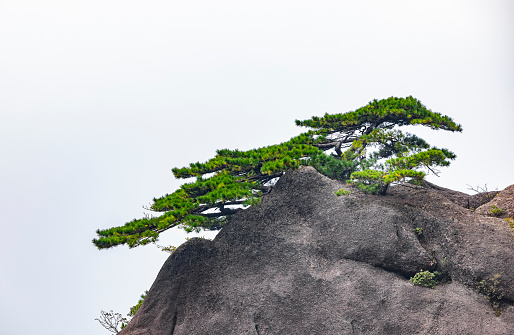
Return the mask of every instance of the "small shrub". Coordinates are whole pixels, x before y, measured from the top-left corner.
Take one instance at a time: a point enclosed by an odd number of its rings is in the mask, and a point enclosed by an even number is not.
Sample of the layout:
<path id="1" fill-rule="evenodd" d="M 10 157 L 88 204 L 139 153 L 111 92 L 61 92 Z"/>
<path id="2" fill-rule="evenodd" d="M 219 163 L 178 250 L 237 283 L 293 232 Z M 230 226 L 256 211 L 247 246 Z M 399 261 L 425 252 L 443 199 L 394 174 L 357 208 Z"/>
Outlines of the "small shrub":
<path id="1" fill-rule="evenodd" d="M 176 250 L 178 247 L 172 245 L 168 246 L 165 246 L 157 245 L 158 248 L 162 250 L 160 251 L 166 252 L 171 254 L 176 251 Z M 192 238 L 199 238 L 207 240 L 213 240 L 209 238 L 207 238 L 204 236 L 199 236 L 197 237 L 185 237 L 186 241 L 188 241 Z"/>
<path id="2" fill-rule="evenodd" d="M 420 227 L 416 227 L 415 229 L 414 227 L 414 231 L 418 236 L 421 235 L 422 235 L 422 228 Z"/>
<path id="3" fill-rule="evenodd" d="M 498 273 L 493 276 L 487 279 L 481 280 L 483 281 L 478 282 L 477 287 L 479 292 L 483 294 L 492 302 L 497 302 L 503 298 L 503 291 L 500 286 L 500 281 L 501 275 Z"/>
<path id="4" fill-rule="evenodd" d="M 500 208 L 494 205 L 492 205 L 489 211 L 490 211 L 491 214 L 495 216 L 500 216 L 502 214 L 503 210 Z"/>
<path id="5" fill-rule="evenodd" d="M 110 312 L 106 312 L 102 310 L 100 318 L 94 319 L 98 321 L 104 328 L 113 333 L 116 334 L 122 329 L 125 328 L 129 320 L 123 317 L 120 313 L 116 313 L 111 310 Z"/>
<path id="6" fill-rule="evenodd" d="M 161 249 L 161 251 L 170 253 L 170 254 L 174 252 L 177 248 L 176 246 L 171 246 L 173 245 L 167 246 L 163 246 L 157 245 L 157 247 Z"/>
<path id="7" fill-rule="evenodd" d="M 351 193 L 351 191 L 347 190 L 345 190 L 341 188 L 342 189 L 340 189 L 336 191 L 335 190 L 335 195 L 337 196 L 346 195 L 350 195 Z"/>
<path id="8" fill-rule="evenodd" d="M 437 280 L 435 278 L 440 274 L 436 271 L 432 272 L 428 271 L 424 271 L 422 270 L 417 273 L 409 280 L 413 285 L 425 287 L 429 288 L 433 288 L 437 284 Z"/>
<path id="9" fill-rule="evenodd" d="M 194 238 L 197 238 L 205 240 L 213 240 L 210 238 L 208 238 L 204 236 L 197 236 L 195 237 L 188 237 L 184 238 L 187 240 L 185 241 L 188 241 Z"/>
<path id="10" fill-rule="evenodd" d="M 138 302 L 134 307 L 133 305 L 130 309 L 130 311 L 128 314 L 129 317 L 131 317 L 135 316 L 136 312 L 138 311 L 142 304 L 148 292 L 148 290 L 146 290 L 140 297 L 140 298 Z"/>

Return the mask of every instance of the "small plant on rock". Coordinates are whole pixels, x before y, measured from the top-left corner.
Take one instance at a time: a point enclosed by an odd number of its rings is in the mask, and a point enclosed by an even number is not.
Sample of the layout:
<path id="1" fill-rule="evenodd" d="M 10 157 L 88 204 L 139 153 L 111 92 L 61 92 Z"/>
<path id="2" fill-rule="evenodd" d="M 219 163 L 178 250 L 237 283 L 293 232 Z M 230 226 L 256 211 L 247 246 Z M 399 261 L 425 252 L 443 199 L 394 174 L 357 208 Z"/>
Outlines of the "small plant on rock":
<path id="1" fill-rule="evenodd" d="M 504 295 L 502 288 L 500 286 L 500 281 L 501 275 L 498 273 L 491 277 L 478 282 L 477 287 L 479 292 L 486 296 L 492 303 L 496 303 L 502 299 Z"/>
<path id="2" fill-rule="evenodd" d="M 429 288 L 434 288 L 437 283 L 436 277 L 440 274 L 436 271 L 432 272 L 428 271 L 429 270 L 425 271 L 422 270 L 417 273 L 409 280 L 413 285 L 417 286 L 421 286 Z"/>
<path id="3" fill-rule="evenodd" d="M 148 292 L 148 290 L 146 290 L 140 297 L 140 298 L 138 302 L 134 307 L 133 305 L 130 309 L 130 311 L 128 314 L 129 317 L 131 317 L 135 316 L 136 312 L 138 311 L 142 304 Z"/>
<path id="4" fill-rule="evenodd" d="M 166 252 L 172 254 L 177 248 L 177 247 L 172 245 L 168 246 L 165 246 L 157 245 L 158 248 L 162 250 L 160 251 Z"/>
<path id="5" fill-rule="evenodd" d="M 106 312 L 102 310 L 100 318 L 96 318 L 95 320 L 99 321 L 100 324 L 106 329 L 115 334 L 119 334 L 117 333 L 126 326 L 129 320 L 123 317 L 120 313 L 116 313 L 111 310 L 110 312 Z"/>
<path id="6" fill-rule="evenodd" d="M 184 238 L 187 240 L 185 241 L 188 241 L 194 238 L 197 238 L 205 240 L 213 240 L 210 238 L 208 238 L 204 236 L 197 236 L 195 237 L 188 237 Z"/>
<path id="7" fill-rule="evenodd" d="M 422 228 L 420 227 L 416 227 L 415 229 L 414 227 L 414 231 L 418 236 L 422 235 Z"/>
<path id="8" fill-rule="evenodd" d="M 116 313 L 111 310 L 110 312 L 106 312 L 102 310 L 100 318 L 96 318 L 95 320 L 99 321 L 102 326 L 106 329 L 115 334 L 117 334 L 128 325 L 129 322 L 135 315 L 141 306 L 148 292 L 148 289 L 141 295 L 137 304 L 131 307 L 129 313 L 127 314 L 128 318 L 123 317 L 120 313 Z"/>
<path id="9" fill-rule="evenodd" d="M 503 212 L 504 211 L 500 208 L 494 205 L 492 205 L 489 211 L 490 211 L 491 214 L 495 216 L 500 216 Z"/>
<path id="10" fill-rule="evenodd" d="M 335 190 L 335 195 L 337 196 L 346 195 L 350 195 L 351 193 L 351 191 L 347 190 L 345 190 L 341 188 L 342 189 L 340 189 L 336 191 Z"/>

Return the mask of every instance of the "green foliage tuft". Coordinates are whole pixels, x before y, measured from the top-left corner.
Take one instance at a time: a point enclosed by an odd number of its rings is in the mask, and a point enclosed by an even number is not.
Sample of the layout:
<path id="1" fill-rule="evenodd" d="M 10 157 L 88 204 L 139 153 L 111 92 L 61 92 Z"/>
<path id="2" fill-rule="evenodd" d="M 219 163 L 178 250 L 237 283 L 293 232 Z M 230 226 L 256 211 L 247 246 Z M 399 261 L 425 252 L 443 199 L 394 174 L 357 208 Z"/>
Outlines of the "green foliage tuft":
<path id="1" fill-rule="evenodd" d="M 354 157 L 338 157 L 330 156 L 323 153 L 311 157 L 307 163 L 323 174 L 330 178 L 340 180 L 345 180 L 349 179 L 351 174 L 358 169 L 359 165 L 359 161 L 355 159 L 355 155 L 351 155 Z"/>
<path id="2" fill-rule="evenodd" d="M 491 302 L 495 302 L 499 301 L 503 298 L 504 294 L 502 289 L 500 286 L 501 275 L 498 273 L 491 277 L 483 280 L 477 283 L 477 288 L 479 292 L 487 297 Z"/>
<path id="3" fill-rule="evenodd" d="M 503 212 L 504 211 L 500 208 L 494 205 L 493 204 L 489 210 L 492 215 L 496 216 L 500 216 Z"/>
<path id="4" fill-rule="evenodd" d="M 431 149 L 415 153 L 408 156 L 402 156 L 386 160 L 384 165 L 379 165 L 374 169 L 370 169 L 353 172 L 350 177 L 349 182 L 354 184 L 360 189 L 366 192 L 374 194 L 385 194 L 389 185 L 395 183 L 401 183 L 409 181 L 415 184 L 420 184 L 426 173 L 416 170 L 424 167 L 430 170 L 435 166 L 447 166 L 451 163 L 447 159 L 452 159 L 456 156 L 445 149 L 443 150 L 433 148 Z"/>
<path id="5" fill-rule="evenodd" d="M 462 131 L 462 127 L 454 122 L 451 118 L 433 112 L 428 109 L 418 100 L 410 96 L 406 98 L 391 97 L 383 100 L 374 100 L 367 105 L 352 112 L 331 115 L 327 114 L 323 117 L 313 117 L 312 119 L 301 121 L 297 120 L 296 124 L 300 126 L 305 126 L 317 129 L 319 134 L 326 135 L 331 133 L 344 131 L 350 128 L 357 128 L 368 127 L 372 125 L 385 129 L 390 129 L 395 126 L 416 125 L 423 125 L 435 129 L 441 129 L 449 131 Z"/>
<path id="6" fill-rule="evenodd" d="M 433 272 L 427 271 L 422 270 L 417 273 L 409 280 L 413 285 L 426 287 L 429 288 L 434 288 L 437 283 L 436 277 L 440 274 L 436 271 Z"/>
<path id="7" fill-rule="evenodd" d="M 166 246 L 162 246 L 158 245 L 156 246 L 162 250 L 160 251 L 166 252 L 171 254 L 176 251 L 177 247 L 172 245 Z"/>
<path id="8" fill-rule="evenodd" d="M 335 195 L 337 196 L 346 195 L 350 195 L 351 193 L 351 191 L 347 190 L 340 188 L 342 189 L 340 189 L 336 191 L 335 190 Z"/>
<path id="9" fill-rule="evenodd" d="M 420 227 L 416 227 L 415 229 L 414 227 L 414 231 L 418 236 L 422 235 L 422 228 Z"/>
<path id="10" fill-rule="evenodd" d="M 131 307 L 129 312 L 128 315 L 130 317 L 136 316 L 135 315 L 137 311 L 138 311 L 142 304 L 145 298 L 148 293 L 148 290 L 146 290 L 140 297 L 140 298 L 137 304 Z"/>

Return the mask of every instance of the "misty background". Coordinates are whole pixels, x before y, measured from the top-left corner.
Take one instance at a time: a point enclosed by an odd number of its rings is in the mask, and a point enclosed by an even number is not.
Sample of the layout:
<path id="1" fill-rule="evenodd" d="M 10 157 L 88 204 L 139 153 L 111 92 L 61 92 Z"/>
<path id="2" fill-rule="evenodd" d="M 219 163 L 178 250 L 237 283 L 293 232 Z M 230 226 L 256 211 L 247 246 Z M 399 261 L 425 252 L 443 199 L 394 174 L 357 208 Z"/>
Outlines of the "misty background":
<path id="1" fill-rule="evenodd" d="M 438 185 L 469 193 L 468 185 L 502 189 L 514 183 L 513 169 L 514 83 L 514 3 L 507 0 L 413 0 L 295 1 L 118 0 L 58 1 L 0 0 L 0 221 L 3 237 L 0 246 L 0 285 L 4 299 L 0 307 L 0 333 L 8 335 L 29 334 L 75 335 L 108 334 L 95 320 L 102 309 L 126 314 L 145 290 L 149 289 L 168 254 L 153 245 L 129 249 L 125 246 L 98 251 L 92 243 L 96 229 L 117 226 L 143 215 L 144 209 L 154 198 L 174 191 L 184 180 L 175 180 L 170 169 L 209 159 L 221 148 L 245 150 L 283 142 L 305 130 L 295 126 L 294 120 L 354 110 L 377 98 L 414 96 L 433 111 L 448 115 L 463 126 L 463 133 L 454 134 L 415 127 L 407 128 L 432 144 L 455 151 L 457 159 L 437 177 L 426 178 Z M 162 234 L 158 245 L 181 245 L 187 236 L 182 230 L 172 229 Z M 202 233 L 198 236 L 214 237 L 213 233 Z"/>

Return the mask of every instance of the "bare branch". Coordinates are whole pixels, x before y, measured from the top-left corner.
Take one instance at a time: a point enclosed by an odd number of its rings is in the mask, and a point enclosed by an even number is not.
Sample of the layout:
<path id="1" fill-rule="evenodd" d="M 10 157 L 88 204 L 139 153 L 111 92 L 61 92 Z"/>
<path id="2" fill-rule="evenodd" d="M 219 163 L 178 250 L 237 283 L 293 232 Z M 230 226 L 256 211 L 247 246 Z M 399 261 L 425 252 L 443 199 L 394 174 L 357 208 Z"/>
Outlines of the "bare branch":
<path id="1" fill-rule="evenodd" d="M 484 193 L 489 192 L 488 189 L 487 184 L 484 185 L 484 187 L 482 187 L 478 185 L 475 188 L 468 184 L 467 185 L 469 190 L 471 190 L 477 193 Z"/>
<path id="2" fill-rule="evenodd" d="M 95 320 L 99 321 L 102 326 L 106 329 L 115 334 L 117 334 L 128 322 L 129 321 L 125 318 L 119 313 L 115 313 L 111 310 L 110 312 L 106 312 L 102 310 L 100 318 L 96 318 Z M 120 327 L 120 330 L 118 330 L 118 327 Z"/>
<path id="3" fill-rule="evenodd" d="M 156 212 L 160 212 L 162 211 L 158 211 L 151 208 L 151 204 L 150 207 L 145 205 L 143 205 L 142 208 L 148 211 Z"/>
<path id="4" fill-rule="evenodd" d="M 424 166 L 436 176 L 439 177 L 439 174 L 441 172 L 434 169 L 432 169 L 429 165 L 425 164 L 423 164 Z"/>

